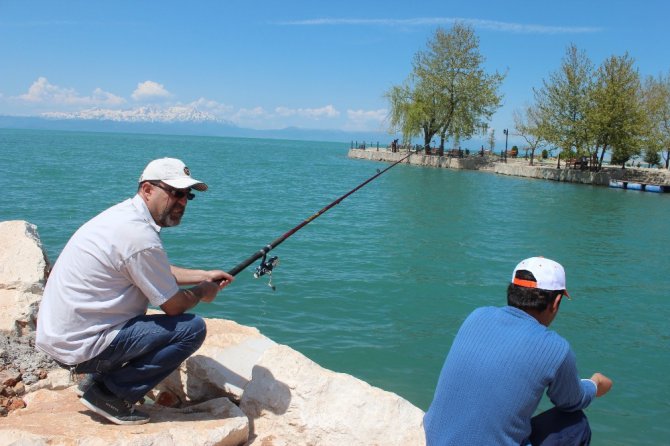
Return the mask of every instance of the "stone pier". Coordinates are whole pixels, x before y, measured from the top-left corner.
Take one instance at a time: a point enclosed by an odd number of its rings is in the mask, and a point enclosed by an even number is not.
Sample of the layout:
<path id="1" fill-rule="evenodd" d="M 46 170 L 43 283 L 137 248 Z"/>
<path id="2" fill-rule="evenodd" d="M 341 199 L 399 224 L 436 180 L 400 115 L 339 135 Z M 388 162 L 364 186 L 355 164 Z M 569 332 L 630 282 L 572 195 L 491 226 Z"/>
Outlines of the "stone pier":
<path id="1" fill-rule="evenodd" d="M 620 167 L 606 166 L 599 172 L 569 168 L 563 163 L 562 168 L 558 169 L 556 160 L 547 161 L 540 159 L 534 159 L 534 165 L 529 165 L 529 160 L 521 158 L 508 158 L 506 162 L 500 161 L 500 157 L 493 155 L 479 156 L 475 153 L 461 158 L 457 157 L 430 155 L 420 152 L 410 156 L 407 160 L 408 164 L 431 167 L 485 171 L 504 175 L 604 186 L 608 186 L 611 180 L 634 182 L 645 184 L 652 184 L 670 187 L 670 171 L 662 169 L 628 168 L 624 169 Z M 353 158 L 389 162 L 395 162 L 407 156 L 408 152 L 392 152 L 386 149 L 349 149 L 348 157 Z"/>

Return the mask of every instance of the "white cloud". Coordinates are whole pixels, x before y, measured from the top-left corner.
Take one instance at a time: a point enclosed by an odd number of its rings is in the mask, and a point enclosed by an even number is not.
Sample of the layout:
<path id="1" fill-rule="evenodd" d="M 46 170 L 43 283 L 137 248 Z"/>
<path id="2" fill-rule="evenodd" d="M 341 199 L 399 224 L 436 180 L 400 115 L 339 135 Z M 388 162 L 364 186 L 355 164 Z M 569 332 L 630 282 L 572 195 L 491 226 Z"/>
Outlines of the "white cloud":
<path id="1" fill-rule="evenodd" d="M 348 110 L 342 113 L 332 104 L 316 107 L 293 108 L 284 106 L 269 108 L 261 106 L 239 108 L 203 97 L 186 103 L 172 101 L 170 92 L 162 85 L 153 81 L 140 82 L 130 97 L 139 103 L 131 108 L 122 108 L 130 101 L 97 87 L 88 95 L 81 95 L 74 89 L 51 84 L 46 77 L 40 77 L 30 87 L 26 93 L 15 97 L 0 96 L 1 103 L 13 102 L 49 118 L 154 122 L 192 121 L 197 122 L 227 122 L 243 127 L 262 129 L 293 127 L 310 128 L 340 128 L 345 127 L 350 130 L 379 130 L 387 113 L 386 109 L 372 110 Z"/>
<path id="2" fill-rule="evenodd" d="M 126 100 L 118 96 L 111 94 L 113 93 L 106 92 L 99 88 L 96 88 L 93 93 L 92 98 L 93 102 L 104 104 L 109 106 L 120 105 L 126 102 Z"/>
<path id="3" fill-rule="evenodd" d="M 296 116 L 318 120 L 322 118 L 336 118 L 340 116 L 340 112 L 331 105 L 328 105 L 320 108 L 303 108 L 293 109 L 282 106 L 275 108 L 275 113 L 281 117 L 287 117 Z"/>
<path id="4" fill-rule="evenodd" d="M 382 125 L 388 114 L 388 109 L 378 109 L 376 110 L 347 110 L 347 116 L 348 120 L 346 126 L 347 130 L 377 130 L 381 129 Z"/>
<path id="5" fill-rule="evenodd" d="M 389 110 L 385 109 L 379 109 L 377 110 L 347 110 L 347 115 L 350 119 L 371 121 L 369 120 L 378 121 L 382 121 L 386 116 Z"/>
<path id="6" fill-rule="evenodd" d="M 327 105 L 327 106 L 319 108 L 313 109 L 299 109 L 298 115 L 314 119 L 327 118 L 336 118 L 340 116 L 340 112 L 331 105 Z"/>
<path id="7" fill-rule="evenodd" d="M 165 88 L 163 85 L 153 81 L 148 80 L 138 84 L 131 96 L 133 100 L 139 101 L 143 101 L 159 99 L 164 99 L 168 98 L 172 96 Z"/>
<path id="8" fill-rule="evenodd" d="M 210 100 L 202 97 L 188 104 L 188 106 L 201 110 L 204 110 L 217 116 L 223 118 L 229 118 L 232 114 L 234 110 L 234 107 L 229 105 L 223 104 L 213 100 Z"/>
<path id="9" fill-rule="evenodd" d="M 368 26 L 372 25 L 397 27 L 398 26 L 422 26 L 451 25 L 457 22 L 466 23 L 476 28 L 505 32 L 540 34 L 569 34 L 592 33 L 603 31 L 601 27 L 587 27 L 555 26 L 531 24 L 523 24 L 490 20 L 450 17 L 419 17 L 421 18 L 399 19 L 357 19 L 353 18 L 343 19 L 322 18 L 290 21 L 276 22 L 280 25 L 297 26 L 344 25 L 357 26 Z"/>
<path id="10" fill-rule="evenodd" d="M 250 109 L 246 108 L 242 108 L 237 111 L 234 116 L 235 120 L 240 119 L 240 120 L 247 119 L 258 119 L 267 116 L 268 114 L 263 107 L 256 107 Z"/>
<path id="11" fill-rule="evenodd" d="M 285 117 L 295 116 L 296 114 L 296 109 L 287 108 L 287 107 L 280 106 L 275 108 L 275 112 L 278 116 Z"/>
<path id="12" fill-rule="evenodd" d="M 18 96 L 17 99 L 23 102 L 38 105 L 63 106 L 117 106 L 127 102 L 122 98 L 97 87 L 90 96 L 81 96 L 74 89 L 61 87 L 50 83 L 46 77 L 39 77 L 29 88 L 27 93 Z"/>

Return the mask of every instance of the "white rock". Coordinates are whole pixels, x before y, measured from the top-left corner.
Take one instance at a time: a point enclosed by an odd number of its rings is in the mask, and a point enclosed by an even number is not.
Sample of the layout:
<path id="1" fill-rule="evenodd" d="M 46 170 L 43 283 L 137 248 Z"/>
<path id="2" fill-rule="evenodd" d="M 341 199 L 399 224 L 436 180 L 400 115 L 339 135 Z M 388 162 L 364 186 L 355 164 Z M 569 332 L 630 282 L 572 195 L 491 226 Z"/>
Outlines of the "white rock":
<path id="1" fill-rule="evenodd" d="M 352 376 L 327 370 L 289 347 L 279 345 L 267 350 L 253 370 L 253 376 L 243 395 L 240 407 L 252 421 L 253 444 L 262 445 L 271 438 L 281 439 L 286 444 L 297 446 L 304 445 L 334 446 L 339 445 L 419 446 L 425 444 L 422 422 L 423 412 L 397 395 L 374 387 Z"/>
<path id="2" fill-rule="evenodd" d="M 24 221 L 6 221 L 0 223 L 0 333 L 8 335 L 20 335 L 35 329 L 35 323 L 39 304 L 48 267 L 48 262 L 37 233 L 36 226 Z"/>
<path id="3" fill-rule="evenodd" d="M 45 276 L 48 266 L 48 262 L 42 248 L 36 226 L 25 221 L 0 221 L 0 288 L 15 288 L 25 290 L 30 289 L 37 284 L 43 285 L 45 281 Z"/>
<path id="4" fill-rule="evenodd" d="M 347 445 L 422 446 L 425 442 L 422 421 L 424 412 L 397 395 L 374 387 L 350 375 L 329 371 L 289 347 L 277 344 L 262 335 L 254 328 L 242 326 L 232 321 L 207 319 L 208 335 L 202 347 L 182 366 L 181 370 L 161 385 L 178 394 L 182 399 L 199 400 L 225 394 L 237 399 L 241 397 L 240 407 L 251 420 L 251 444 L 260 446 Z"/>
<path id="5" fill-rule="evenodd" d="M 29 394 L 41 389 L 56 390 L 62 390 L 73 386 L 76 384 L 71 379 L 69 371 L 64 369 L 53 369 L 48 372 L 47 378 L 37 381 L 30 385 L 26 386 L 26 392 Z"/>
<path id="6" fill-rule="evenodd" d="M 201 401 L 220 396 L 227 396 L 236 400 L 240 399 L 244 389 L 252 377 L 252 369 L 265 350 L 277 343 L 262 335 L 256 328 L 240 325 L 233 321 L 220 319 L 206 319 L 207 329 L 207 336 L 201 348 L 183 363 L 179 370 L 174 373 L 158 386 L 158 390 L 168 390 L 174 393 L 182 400 Z"/>
<path id="7" fill-rule="evenodd" d="M 42 295 L 27 291 L 15 289 L 4 289 L 0 288 L 0 333 L 8 335 L 22 335 L 30 331 L 34 331 L 40 302 Z"/>

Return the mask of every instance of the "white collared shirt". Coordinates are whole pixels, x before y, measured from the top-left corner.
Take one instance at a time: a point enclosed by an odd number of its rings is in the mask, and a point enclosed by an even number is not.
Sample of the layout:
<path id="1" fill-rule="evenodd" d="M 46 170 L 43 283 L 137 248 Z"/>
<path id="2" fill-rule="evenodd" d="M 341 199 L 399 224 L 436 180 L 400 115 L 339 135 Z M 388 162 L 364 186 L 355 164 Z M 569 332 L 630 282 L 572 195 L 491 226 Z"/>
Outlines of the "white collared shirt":
<path id="1" fill-rule="evenodd" d="M 97 356 L 110 344 L 120 329 L 129 319 L 145 313 L 149 303 L 155 306 L 162 305 L 179 290 L 160 238 L 160 228 L 154 221 L 141 196 L 137 195 L 102 212 L 79 228 L 67 243 L 54 266 L 46 285 L 38 316 L 36 342 L 37 347 L 61 362 L 67 364 L 77 364 Z"/>

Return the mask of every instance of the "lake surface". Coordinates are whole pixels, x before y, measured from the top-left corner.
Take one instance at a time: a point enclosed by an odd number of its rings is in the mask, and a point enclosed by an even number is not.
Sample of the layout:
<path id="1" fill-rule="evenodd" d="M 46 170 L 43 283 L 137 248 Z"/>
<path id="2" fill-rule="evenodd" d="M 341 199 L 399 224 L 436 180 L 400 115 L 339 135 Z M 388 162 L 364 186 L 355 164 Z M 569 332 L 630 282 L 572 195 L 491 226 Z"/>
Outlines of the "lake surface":
<path id="1" fill-rule="evenodd" d="M 572 300 L 564 302 L 552 327 L 571 342 L 584 378 L 599 370 L 614 379 L 614 390 L 587 409 L 596 445 L 656 445 L 670 442 L 670 384 L 666 374 L 670 365 L 670 194 L 658 194 L 502 176 L 489 173 L 398 165 L 302 229 L 272 252 L 282 261 L 273 274 L 274 292 L 264 279 L 253 279 L 253 264 L 211 304 L 200 304 L 196 311 L 206 317 L 226 318 L 257 327 L 264 334 L 299 351 L 328 369 L 350 374 L 404 397 L 425 411 L 430 403 L 441 365 L 460 323 L 477 306 L 505 304 L 505 289 L 518 260 L 539 254 L 563 263 Z M 230 269 L 387 165 L 347 158 L 348 145 L 339 143 L 202 137 L 62 132 L 0 129 L 0 220 L 23 219 L 36 225 L 50 260 L 54 261 L 72 233 L 90 217 L 135 193 L 137 180 L 148 160 L 165 156 L 183 158 L 195 177 L 207 182 L 211 189 L 190 202 L 181 226 L 163 231 L 163 238 L 172 263 L 182 266 Z"/>

